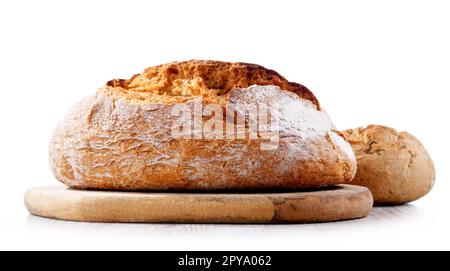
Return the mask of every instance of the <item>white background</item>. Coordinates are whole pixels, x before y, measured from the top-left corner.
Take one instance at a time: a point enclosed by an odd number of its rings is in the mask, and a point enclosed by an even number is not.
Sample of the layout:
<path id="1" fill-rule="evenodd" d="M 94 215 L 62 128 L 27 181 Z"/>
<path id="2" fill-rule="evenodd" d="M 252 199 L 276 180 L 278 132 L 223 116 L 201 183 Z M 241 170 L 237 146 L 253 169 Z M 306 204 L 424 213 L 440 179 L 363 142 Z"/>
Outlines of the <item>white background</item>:
<path id="1" fill-rule="evenodd" d="M 115 1 L 17 1 L 0 1 L 0 182 L 0 249 L 245 249 L 295 250 L 323 249 L 450 249 L 449 148 L 448 140 L 449 134 L 450 48 L 450 6 L 448 1 L 283 1 Z M 436 184 L 432 192 L 424 198 L 409 205 L 393 208 L 376 208 L 368 218 L 355 221 L 309 225 L 129 225 L 74 223 L 49 220 L 29 216 L 22 203 L 24 191 L 33 186 L 57 184 L 47 166 L 47 147 L 52 129 L 68 108 L 79 99 L 94 92 L 112 78 L 126 78 L 149 66 L 185 59 L 209 59 L 257 63 L 276 70 L 289 79 L 304 84 L 314 92 L 333 119 L 338 128 L 344 129 L 373 123 L 382 124 L 408 131 L 420 138 L 434 160 L 437 170 Z"/>

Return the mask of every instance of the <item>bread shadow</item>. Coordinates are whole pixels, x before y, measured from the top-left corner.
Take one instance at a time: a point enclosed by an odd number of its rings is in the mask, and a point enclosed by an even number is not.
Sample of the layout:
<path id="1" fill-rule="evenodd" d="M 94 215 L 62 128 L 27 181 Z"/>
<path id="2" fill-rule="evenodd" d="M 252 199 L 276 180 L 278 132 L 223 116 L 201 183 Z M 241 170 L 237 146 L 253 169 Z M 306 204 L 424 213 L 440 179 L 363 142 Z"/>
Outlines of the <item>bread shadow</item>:
<path id="1" fill-rule="evenodd" d="M 192 194 L 263 194 L 286 193 L 294 193 L 309 192 L 332 191 L 341 190 L 345 188 L 337 185 L 328 186 L 317 188 L 288 189 L 273 189 L 269 188 L 259 189 L 235 189 L 203 190 L 184 190 L 180 189 L 166 190 L 119 190 L 97 189 L 84 189 L 68 188 L 69 190 L 82 191 L 120 192 L 124 192 L 151 193 L 162 193 L 160 194 L 169 193 Z"/>

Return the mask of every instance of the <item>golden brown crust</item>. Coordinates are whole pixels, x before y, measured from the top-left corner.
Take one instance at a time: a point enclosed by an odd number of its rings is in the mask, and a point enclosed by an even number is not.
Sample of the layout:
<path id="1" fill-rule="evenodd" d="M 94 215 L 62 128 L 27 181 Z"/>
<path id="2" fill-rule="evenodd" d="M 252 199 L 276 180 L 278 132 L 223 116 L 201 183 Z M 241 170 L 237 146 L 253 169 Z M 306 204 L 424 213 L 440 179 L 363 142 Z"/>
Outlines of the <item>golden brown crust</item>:
<path id="1" fill-rule="evenodd" d="M 433 186 L 435 178 L 435 171 L 433 163 L 422 143 L 412 135 L 406 132 L 400 132 L 388 127 L 377 125 L 369 125 L 368 127 L 362 128 L 350 129 L 343 132 L 350 143 L 357 159 L 357 172 L 352 182 L 354 184 L 365 186 L 370 189 L 374 197 L 375 203 L 379 205 L 388 205 L 401 204 L 415 200 L 423 196 L 429 192 Z"/>
<path id="2" fill-rule="evenodd" d="M 179 96 L 196 95 L 207 92 L 215 95 L 222 96 L 226 95 L 231 89 L 238 88 L 246 88 L 252 85 L 275 85 L 281 88 L 295 93 L 304 99 L 309 100 L 319 108 L 319 102 L 310 90 L 300 84 L 288 81 L 274 70 L 267 69 L 259 65 L 246 63 L 235 63 L 205 60 L 192 60 L 181 62 L 174 62 L 148 68 L 141 74 L 137 74 L 129 79 L 115 79 L 107 82 L 106 86 L 141 92 L 152 92 L 160 95 Z"/>
<path id="3" fill-rule="evenodd" d="M 289 82 L 275 72 L 256 65 L 239 63 L 224 63 L 212 61 L 191 61 L 163 65 L 147 69 L 144 73 L 127 80 L 115 80 L 99 90 L 96 95 L 85 99 L 75 106 L 55 130 L 50 146 L 50 165 L 56 177 L 71 187 L 86 189 L 147 190 L 205 190 L 228 189 L 294 189 L 316 187 L 350 182 L 356 172 L 356 161 L 348 143 L 335 130 L 327 114 L 317 109 L 318 103 L 312 94 L 300 85 Z M 283 121 L 277 150 L 262 150 L 260 145 L 268 140 L 259 137 L 255 139 L 193 139 L 175 138 L 171 133 L 171 125 L 176 117 L 170 114 L 176 105 L 192 106 L 195 96 L 202 96 L 205 104 L 216 103 L 224 107 L 245 107 L 251 102 L 271 100 L 284 106 L 280 112 Z"/>

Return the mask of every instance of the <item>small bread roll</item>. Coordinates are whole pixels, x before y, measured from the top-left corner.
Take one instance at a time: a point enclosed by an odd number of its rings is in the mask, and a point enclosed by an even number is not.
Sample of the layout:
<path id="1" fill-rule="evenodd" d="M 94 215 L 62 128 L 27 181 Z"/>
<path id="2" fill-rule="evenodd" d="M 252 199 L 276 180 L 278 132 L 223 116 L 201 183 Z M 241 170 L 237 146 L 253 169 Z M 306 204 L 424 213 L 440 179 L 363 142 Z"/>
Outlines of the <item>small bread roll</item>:
<path id="1" fill-rule="evenodd" d="M 412 135 L 406 132 L 398 132 L 392 128 L 376 125 L 371 125 L 366 128 L 362 128 L 350 129 L 343 132 L 347 139 L 350 143 L 357 159 L 357 173 L 353 180 L 354 184 L 365 186 L 371 190 L 376 205 L 393 205 L 402 204 L 416 200 L 424 196 L 432 189 L 435 179 L 435 170 L 434 165 L 429 155 L 421 142 Z"/>

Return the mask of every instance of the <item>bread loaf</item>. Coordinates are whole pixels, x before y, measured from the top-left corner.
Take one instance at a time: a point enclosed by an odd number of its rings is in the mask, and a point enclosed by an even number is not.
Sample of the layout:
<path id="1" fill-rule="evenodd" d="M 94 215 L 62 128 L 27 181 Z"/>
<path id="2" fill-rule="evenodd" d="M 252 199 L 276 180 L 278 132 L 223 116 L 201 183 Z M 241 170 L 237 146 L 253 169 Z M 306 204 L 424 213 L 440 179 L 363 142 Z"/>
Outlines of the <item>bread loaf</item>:
<path id="1" fill-rule="evenodd" d="M 428 193 L 434 185 L 435 177 L 435 170 L 434 165 L 429 155 L 421 142 L 412 135 L 406 132 L 400 132 L 388 127 L 377 125 L 370 125 L 365 128 L 350 129 L 344 132 L 350 143 L 354 151 L 357 161 L 357 173 L 352 183 L 367 187 L 372 192 L 374 199 L 376 205 L 394 205 L 401 204 L 416 200 L 422 197 Z"/>
<path id="2" fill-rule="evenodd" d="M 350 146 L 334 128 L 331 120 L 321 108 L 315 96 L 304 86 L 290 82 L 274 71 L 253 64 L 210 61 L 187 61 L 171 63 L 150 68 L 128 80 L 118 79 L 110 81 L 93 96 L 87 97 L 73 107 L 55 130 L 50 145 L 49 155 L 51 168 L 56 178 L 71 187 L 83 189 L 148 190 L 207 190 L 230 189 L 292 189 L 316 187 L 351 182 L 356 170 L 356 161 Z M 252 118 L 244 112 L 256 106 L 260 110 L 263 105 L 267 107 L 269 119 L 276 120 L 276 125 L 265 130 L 257 125 L 256 133 L 252 126 Z M 200 116 L 200 122 L 182 123 L 191 128 L 192 134 L 183 133 L 175 135 L 174 125 L 181 116 L 173 113 L 185 110 L 194 110 L 188 114 Z M 235 125 L 236 129 L 229 134 L 218 129 Z M 206 125 L 213 117 L 218 117 L 212 126 Z M 216 109 L 215 114 L 208 112 L 210 108 Z M 233 112 L 232 118 L 228 118 L 228 111 Z M 272 136 L 266 137 L 264 132 L 269 132 Z"/>

